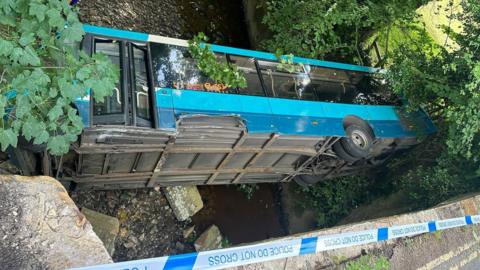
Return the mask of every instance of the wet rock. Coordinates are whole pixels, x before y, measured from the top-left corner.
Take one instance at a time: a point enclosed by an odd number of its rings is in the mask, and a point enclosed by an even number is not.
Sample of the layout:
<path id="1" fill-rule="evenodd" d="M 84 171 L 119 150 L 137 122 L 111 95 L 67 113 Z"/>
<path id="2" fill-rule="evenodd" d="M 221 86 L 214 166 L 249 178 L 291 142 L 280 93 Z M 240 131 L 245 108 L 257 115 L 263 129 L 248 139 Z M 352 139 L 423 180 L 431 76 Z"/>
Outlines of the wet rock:
<path id="1" fill-rule="evenodd" d="M 172 187 L 165 187 L 164 191 L 170 205 L 176 217 L 180 221 L 184 221 L 199 211 L 203 206 L 203 202 L 196 186 L 174 186 Z"/>
<path id="2" fill-rule="evenodd" d="M 103 242 L 107 250 L 111 256 L 114 254 L 115 242 L 117 236 L 119 232 L 119 221 L 117 218 L 113 217 L 91 210 L 87 208 L 82 208 L 81 212 L 83 213 L 92 226 L 94 231 Z"/>
<path id="3" fill-rule="evenodd" d="M 219 229 L 216 225 L 211 225 L 208 229 L 201 234 L 199 238 L 195 241 L 194 246 L 197 252 L 211 250 L 221 248 L 222 246 L 222 242 L 223 238 Z"/>
<path id="4" fill-rule="evenodd" d="M 113 262 L 103 244 L 93 230 L 91 225 L 70 198 L 62 185 L 54 179 L 49 177 L 26 177 L 11 175 L 2 175 L 0 180 L 0 263 L 3 269 L 62 269 L 108 263 Z"/>
<path id="5" fill-rule="evenodd" d="M 176 242 L 175 247 L 178 251 L 183 251 L 181 250 L 185 249 L 185 245 L 179 242 Z"/>
<path id="6" fill-rule="evenodd" d="M 183 230 L 183 236 L 186 240 L 194 231 L 195 229 L 195 226 L 190 226 L 192 227 L 189 227 Z"/>

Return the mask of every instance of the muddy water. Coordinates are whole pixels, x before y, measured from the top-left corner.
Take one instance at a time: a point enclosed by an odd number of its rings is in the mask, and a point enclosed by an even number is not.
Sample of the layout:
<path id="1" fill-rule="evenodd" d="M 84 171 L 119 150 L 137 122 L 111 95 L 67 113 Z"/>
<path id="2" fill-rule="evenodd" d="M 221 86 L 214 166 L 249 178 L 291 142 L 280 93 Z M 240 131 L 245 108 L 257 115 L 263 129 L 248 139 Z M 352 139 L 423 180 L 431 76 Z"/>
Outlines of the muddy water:
<path id="1" fill-rule="evenodd" d="M 234 244 L 246 243 L 276 237 L 282 236 L 286 234 L 281 222 L 281 211 L 277 193 L 278 195 L 277 185 L 267 184 L 260 184 L 258 189 L 254 194 L 251 199 L 247 199 L 246 195 L 238 191 L 235 186 L 201 186 L 199 189 L 205 204 L 204 208 L 192 218 L 193 222 L 196 226 L 196 231 L 201 232 L 212 224 L 217 225 L 223 234 L 227 237 L 229 243 Z"/>

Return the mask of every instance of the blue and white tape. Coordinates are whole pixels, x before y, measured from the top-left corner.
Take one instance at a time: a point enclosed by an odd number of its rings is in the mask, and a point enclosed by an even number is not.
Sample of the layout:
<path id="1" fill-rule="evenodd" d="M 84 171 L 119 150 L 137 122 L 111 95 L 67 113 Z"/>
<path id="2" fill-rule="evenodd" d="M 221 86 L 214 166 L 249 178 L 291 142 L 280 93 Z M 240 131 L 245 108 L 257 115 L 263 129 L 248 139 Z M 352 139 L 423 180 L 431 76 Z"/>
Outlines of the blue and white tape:
<path id="1" fill-rule="evenodd" d="M 480 215 L 475 215 L 421 223 L 386 227 L 375 229 L 356 232 L 348 232 L 330 235 L 324 235 L 305 238 L 296 238 L 288 240 L 281 240 L 216 250 L 155 258 L 79 268 L 75 270 L 166 270 L 215 269 L 219 269 L 269 261 L 284 258 L 298 256 L 335 249 L 365 244 L 399 238 L 412 236 L 424 233 L 431 232 L 475 224 L 480 224 Z"/>

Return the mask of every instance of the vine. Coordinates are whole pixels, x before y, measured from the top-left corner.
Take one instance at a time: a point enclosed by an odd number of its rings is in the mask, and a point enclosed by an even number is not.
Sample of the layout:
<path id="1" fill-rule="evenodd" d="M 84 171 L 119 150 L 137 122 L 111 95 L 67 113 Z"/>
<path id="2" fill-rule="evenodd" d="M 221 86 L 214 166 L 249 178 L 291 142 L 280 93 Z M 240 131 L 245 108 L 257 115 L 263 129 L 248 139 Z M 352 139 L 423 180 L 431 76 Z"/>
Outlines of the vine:
<path id="1" fill-rule="evenodd" d="M 217 83 L 222 83 L 228 87 L 237 88 L 235 87 L 244 88 L 248 85 L 243 73 L 233 64 L 226 62 L 218 62 L 217 59 L 211 49 L 211 45 L 207 44 L 208 38 L 201 32 L 189 41 L 189 51 L 191 55 L 196 61 L 197 67 L 206 75 Z"/>

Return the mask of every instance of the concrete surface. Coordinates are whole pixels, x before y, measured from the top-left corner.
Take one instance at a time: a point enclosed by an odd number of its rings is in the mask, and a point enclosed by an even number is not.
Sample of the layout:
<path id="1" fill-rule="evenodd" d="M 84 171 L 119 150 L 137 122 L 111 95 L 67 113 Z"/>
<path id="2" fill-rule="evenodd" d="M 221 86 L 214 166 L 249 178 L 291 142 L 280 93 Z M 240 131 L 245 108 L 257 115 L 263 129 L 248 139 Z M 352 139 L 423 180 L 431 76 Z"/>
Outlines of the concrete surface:
<path id="1" fill-rule="evenodd" d="M 165 187 L 164 192 L 173 211 L 175 215 L 179 221 L 185 221 L 196 213 L 203 208 L 203 202 L 199 192 L 196 186 L 173 186 L 169 187 Z"/>
<path id="2" fill-rule="evenodd" d="M 48 177 L 27 177 L 11 175 L 0 175 L 0 264 L 3 269 L 64 269 L 99 264 L 112 263 L 111 259 L 103 244 L 94 232 L 91 225 L 70 198 L 62 185 L 55 179 Z"/>
<path id="3" fill-rule="evenodd" d="M 478 224 L 466 227 L 456 228 L 430 234 L 424 234 L 413 237 L 386 241 L 306 255 L 267 262 L 232 268 L 229 269 L 249 269 L 333 269 L 344 268 L 348 262 L 367 254 L 386 258 L 390 263 L 390 269 L 480 269 L 479 264 L 480 228 Z M 275 239 L 276 240 L 286 240 L 299 237 L 309 237 L 333 234 L 345 232 L 366 230 L 395 225 L 411 224 L 470 215 L 477 215 L 480 211 L 480 195 L 473 195 L 469 197 L 464 198 L 423 211 L 388 217 L 351 224 Z"/>

